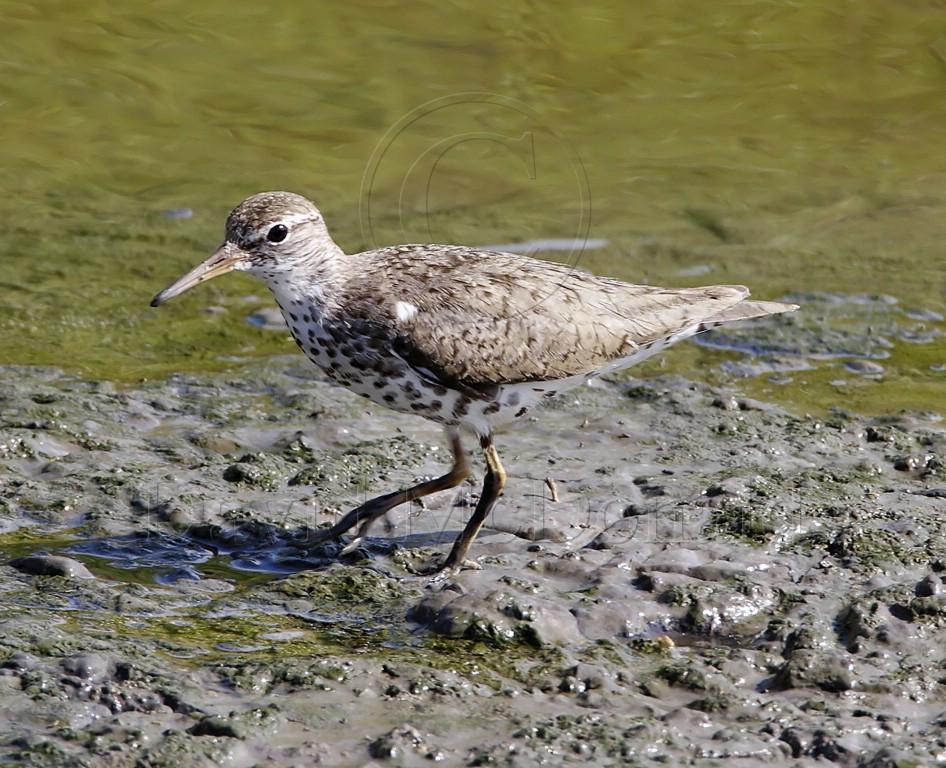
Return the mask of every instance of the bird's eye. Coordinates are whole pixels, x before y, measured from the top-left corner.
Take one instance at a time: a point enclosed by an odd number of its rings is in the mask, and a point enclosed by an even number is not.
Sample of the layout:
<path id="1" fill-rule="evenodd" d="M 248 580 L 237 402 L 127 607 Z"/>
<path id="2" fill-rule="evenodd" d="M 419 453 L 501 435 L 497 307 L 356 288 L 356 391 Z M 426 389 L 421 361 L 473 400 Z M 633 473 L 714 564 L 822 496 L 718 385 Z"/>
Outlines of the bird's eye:
<path id="1" fill-rule="evenodd" d="M 266 236 L 268 241 L 275 243 L 283 242 L 287 236 L 289 231 L 287 226 L 283 224 L 278 224 L 271 227 Z"/>

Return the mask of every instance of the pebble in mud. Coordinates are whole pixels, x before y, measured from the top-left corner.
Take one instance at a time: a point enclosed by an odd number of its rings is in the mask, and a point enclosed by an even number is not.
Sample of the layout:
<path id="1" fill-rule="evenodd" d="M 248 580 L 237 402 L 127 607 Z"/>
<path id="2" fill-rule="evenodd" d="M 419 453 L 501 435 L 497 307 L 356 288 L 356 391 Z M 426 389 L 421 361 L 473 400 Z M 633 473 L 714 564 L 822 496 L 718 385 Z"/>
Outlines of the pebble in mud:
<path id="1" fill-rule="evenodd" d="M 857 373 L 869 376 L 877 376 L 882 375 L 885 371 L 884 365 L 868 360 L 853 360 L 845 363 L 844 366 L 847 370 Z"/>
<path id="2" fill-rule="evenodd" d="M 230 465 L 223 472 L 223 479 L 234 484 L 251 486 L 265 490 L 275 490 L 283 479 L 286 472 L 281 461 L 276 457 L 262 453 L 243 455 L 237 462 Z"/>
<path id="3" fill-rule="evenodd" d="M 728 411 L 735 411 L 739 410 L 739 402 L 737 398 L 733 396 L 726 397 L 716 397 L 712 402 L 713 407 Z"/>
<path id="4" fill-rule="evenodd" d="M 266 307 L 257 310 L 246 318 L 248 323 L 264 330 L 277 331 L 284 331 L 288 330 L 284 317 L 278 307 Z"/>
<path id="5" fill-rule="evenodd" d="M 28 653 L 21 651 L 14 651 L 0 666 L 3 670 L 29 670 L 35 668 L 39 663 L 36 657 Z"/>
<path id="6" fill-rule="evenodd" d="M 113 670 L 113 662 L 103 654 L 93 653 L 80 653 L 65 659 L 61 663 L 62 670 L 70 675 L 86 680 L 101 680 L 107 678 Z"/>
<path id="7" fill-rule="evenodd" d="M 824 691 L 835 693 L 851 690 L 854 686 L 851 667 L 840 655 L 807 650 L 794 652 L 777 672 L 772 681 L 772 687 L 776 690 L 817 687 Z"/>
<path id="8" fill-rule="evenodd" d="M 437 749 L 428 743 L 429 737 L 425 737 L 422 733 L 412 726 L 406 724 L 395 728 L 371 742 L 368 747 L 368 752 L 370 756 L 376 759 L 390 760 L 401 759 L 405 753 L 413 753 L 430 761 L 438 761 L 443 759 L 443 754 Z"/>
<path id="9" fill-rule="evenodd" d="M 31 575 L 50 576 L 58 576 L 71 579 L 94 579 L 94 576 L 83 563 L 69 557 L 53 555 L 31 555 L 12 560 L 8 565 L 20 571 Z"/>
<path id="10" fill-rule="evenodd" d="M 932 574 L 927 576 L 918 582 L 915 588 L 915 592 L 918 597 L 927 597 L 940 594 L 943 590 L 943 584 L 940 578 Z"/>

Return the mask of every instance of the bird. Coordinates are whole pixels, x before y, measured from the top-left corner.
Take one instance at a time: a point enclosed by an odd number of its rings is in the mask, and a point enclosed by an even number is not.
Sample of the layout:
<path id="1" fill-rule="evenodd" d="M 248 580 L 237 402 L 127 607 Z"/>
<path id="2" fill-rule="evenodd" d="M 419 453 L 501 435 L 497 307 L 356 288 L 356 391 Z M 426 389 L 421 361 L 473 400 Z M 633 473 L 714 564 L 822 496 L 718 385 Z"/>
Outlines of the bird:
<path id="1" fill-rule="evenodd" d="M 431 572 L 479 567 L 466 556 L 487 517 L 504 491 L 507 477 L 494 440 L 495 428 L 522 418 L 542 401 L 645 360 L 670 345 L 721 324 L 797 310 L 797 304 L 749 300 L 749 289 L 738 284 L 675 289 L 633 284 L 524 255 L 458 245 L 412 244 L 390 246 L 349 254 L 335 243 L 317 206 L 303 195 L 283 191 L 256 193 L 237 205 L 227 217 L 224 242 L 211 256 L 153 297 L 154 308 L 200 284 L 231 271 L 247 272 L 262 280 L 270 290 L 299 349 L 334 382 L 383 406 L 442 424 L 452 452 L 452 466 L 444 475 L 368 500 L 316 535 L 314 544 L 337 540 L 358 527 L 343 553 L 361 546 L 373 523 L 399 505 L 460 485 L 472 472 L 461 438 L 469 434 L 478 440 L 487 464 L 482 489 L 472 514 L 447 555 Z"/>

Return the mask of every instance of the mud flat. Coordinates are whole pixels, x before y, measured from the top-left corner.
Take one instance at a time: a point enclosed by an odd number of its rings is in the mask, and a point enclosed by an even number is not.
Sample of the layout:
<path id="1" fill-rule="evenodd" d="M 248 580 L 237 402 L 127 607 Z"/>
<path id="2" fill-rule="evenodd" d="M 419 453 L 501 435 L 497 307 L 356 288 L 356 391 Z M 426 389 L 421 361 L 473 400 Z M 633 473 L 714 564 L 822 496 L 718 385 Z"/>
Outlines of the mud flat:
<path id="1" fill-rule="evenodd" d="M 338 560 L 338 546 L 310 547 L 306 538 L 361 499 L 440 471 L 448 457 L 437 426 L 372 407 L 323 381 L 294 356 L 223 376 L 176 377 L 131 388 L 88 382 L 45 368 L 5 368 L 0 380 L 0 759 L 27 765 L 165 766 L 218 765 L 416 765 L 699 764 L 887 766 L 946 760 L 946 432 L 937 413 L 905 413 L 870 420 L 836 410 L 826 417 L 804 416 L 675 377 L 600 383 L 498 438 L 511 484 L 472 552 L 484 567 L 441 583 L 413 575 L 416 567 L 445 551 L 469 513 L 476 485 L 393 514 L 390 538 L 380 526 L 363 550 Z"/>

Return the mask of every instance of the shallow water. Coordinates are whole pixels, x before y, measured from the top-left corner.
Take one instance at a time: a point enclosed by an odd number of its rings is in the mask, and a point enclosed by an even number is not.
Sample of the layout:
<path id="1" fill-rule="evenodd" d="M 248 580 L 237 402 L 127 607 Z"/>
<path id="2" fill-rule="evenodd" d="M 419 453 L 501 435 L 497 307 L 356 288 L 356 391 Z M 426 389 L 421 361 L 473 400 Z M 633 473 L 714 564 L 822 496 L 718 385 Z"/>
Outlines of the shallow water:
<path id="1" fill-rule="evenodd" d="M 946 101 L 946 17 L 939 2 L 780 3 L 545 3 L 539 9 L 490 3 L 280 2 L 238 11 L 226 3 L 37 4 L 0 0 L 0 738 L 0 759 L 40 765 L 172 765 L 425 764 L 697 763 L 884 764 L 942 760 L 946 545 L 943 414 L 946 410 Z M 395 529 L 339 561 L 339 545 L 306 548 L 306 535 L 368 496 L 440 472 L 445 452 L 434 424 L 363 404 L 325 381 L 295 351 L 262 285 L 231 275 L 157 311 L 148 299 L 217 245 L 228 209 L 246 195 L 270 187 L 312 195 L 346 250 L 410 241 L 495 244 L 633 281 L 677 285 L 745 282 L 759 298 L 790 298 L 803 311 L 708 334 L 632 371 L 639 381 L 601 381 L 499 438 L 511 483 L 474 548 L 486 569 L 463 572 L 445 586 L 415 577 L 416 566 L 442 553 L 468 514 L 473 485 L 395 515 Z M 554 479 L 562 501 L 547 498 L 545 478 Z"/>
<path id="2" fill-rule="evenodd" d="M 349 249 L 402 241 L 517 243 L 590 237 L 609 244 L 583 253 L 555 250 L 546 256 L 630 280 L 682 285 L 743 282 L 765 299 L 809 291 L 891 295 L 906 310 L 943 315 L 946 305 L 946 261 L 944 257 L 946 18 L 935 2 L 801 5 L 766 2 L 662 4 L 646 9 L 615 2 L 546 5 L 541 12 L 486 4 L 282 3 L 234 13 L 227 3 L 168 3 L 47 7 L 4 1 L 3 55 L 0 59 L 0 212 L 5 223 L 0 234 L 0 360 L 56 365 L 99 378 L 130 381 L 178 370 L 219 370 L 244 358 L 288 350 L 287 341 L 243 322 L 250 310 L 268 304 L 261 285 L 231 277 L 158 312 L 146 307 L 150 296 L 218 243 L 226 210 L 247 194 L 264 188 L 290 188 L 316 197 L 341 245 Z M 847 375 L 830 366 L 788 382 L 761 376 L 745 384 L 754 394 L 823 411 L 839 400 L 862 411 L 928 407 L 945 388 L 946 344 L 941 336 L 920 343 L 895 340 L 881 376 L 836 386 Z M 671 352 L 662 365 L 727 378 L 728 355 L 689 348 Z M 942 331 L 942 320 L 921 323 Z"/>

